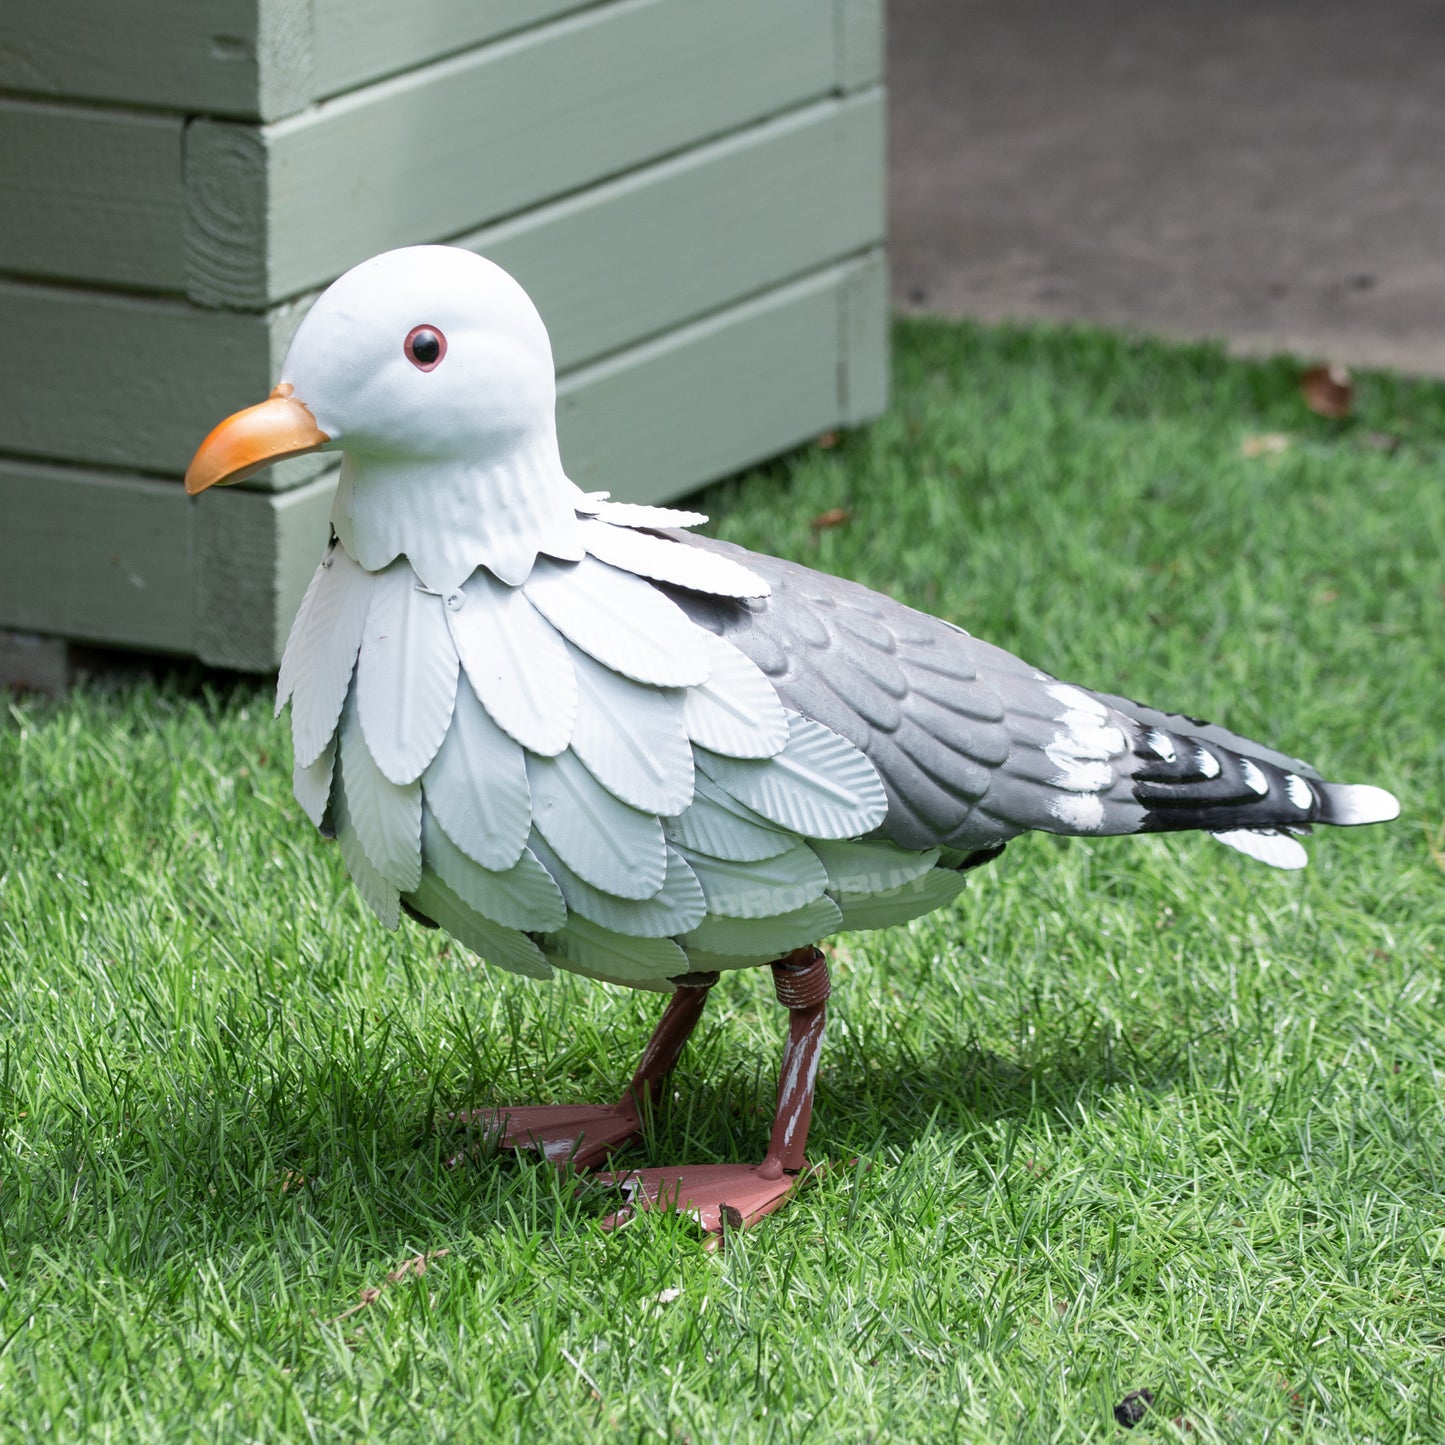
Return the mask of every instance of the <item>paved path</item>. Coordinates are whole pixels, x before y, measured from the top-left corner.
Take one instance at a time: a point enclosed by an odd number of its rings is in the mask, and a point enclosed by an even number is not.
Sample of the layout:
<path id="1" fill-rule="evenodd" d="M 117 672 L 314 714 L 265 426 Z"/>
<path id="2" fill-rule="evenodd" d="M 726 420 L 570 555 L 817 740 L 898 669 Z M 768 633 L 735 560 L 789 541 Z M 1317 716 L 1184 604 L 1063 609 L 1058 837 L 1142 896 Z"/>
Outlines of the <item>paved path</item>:
<path id="1" fill-rule="evenodd" d="M 1445 0 L 889 0 L 889 76 L 892 96 L 891 223 L 895 299 L 900 308 L 983 318 L 1077 318 L 1182 335 L 1227 337 L 1240 351 L 1293 350 L 1319 358 L 1445 374 Z"/>

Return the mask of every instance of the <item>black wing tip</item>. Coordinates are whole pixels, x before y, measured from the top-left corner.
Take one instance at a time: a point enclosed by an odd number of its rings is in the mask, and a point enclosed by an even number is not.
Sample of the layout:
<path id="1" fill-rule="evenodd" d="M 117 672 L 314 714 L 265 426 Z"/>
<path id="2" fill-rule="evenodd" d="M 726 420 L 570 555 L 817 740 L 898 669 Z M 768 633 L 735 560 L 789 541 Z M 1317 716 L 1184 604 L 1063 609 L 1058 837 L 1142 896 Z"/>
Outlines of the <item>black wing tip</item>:
<path id="1" fill-rule="evenodd" d="M 1351 826 L 1389 821 L 1399 815 L 1399 803 L 1390 792 L 1372 785 L 1335 784 L 1285 768 L 1263 756 L 1252 757 L 1216 742 L 1136 722 L 1134 796 L 1147 813 L 1140 832 L 1200 830 L 1223 834 L 1269 830 L 1287 833 L 1307 833 L 1311 825 Z"/>

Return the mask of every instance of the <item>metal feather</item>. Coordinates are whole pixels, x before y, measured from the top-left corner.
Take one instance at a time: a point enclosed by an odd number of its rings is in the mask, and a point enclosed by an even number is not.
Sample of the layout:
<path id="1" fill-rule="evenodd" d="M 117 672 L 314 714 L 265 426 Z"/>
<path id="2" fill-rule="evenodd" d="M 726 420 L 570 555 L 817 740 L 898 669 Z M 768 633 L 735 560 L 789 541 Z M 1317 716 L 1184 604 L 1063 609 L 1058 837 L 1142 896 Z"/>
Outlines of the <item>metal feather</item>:
<path id="1" fill-rule="evenodd" d="M 570 747 L 599 782 L 622 801 L 640 810 L 666 816 L 682 812 L 692 800 L 694 770 L 692 750 L 682 722 L 682 699 L 677 690 L 650 688 L 626 679 L 569 645 L 579 690 L 579 711 Z"/>
<path id="2" fill-rule="evenodd" d="M 798 842 L 779 856 L 756 862 L 735 862 L 684 851 L 684 856 L 700 884 L 709 916 L 755 919 L 788 914 L 820 898 L 829 884 L 826 869 L 806 843 Z"/>
<path id="3" fill-rule="evenodd" d="M 668 939 L 637 938 L 616 933 L 574 914 L 565 928 L 546 936 L 542 941 L 544 951 L 557 957 L 568 970 L 606 981 L 644 987 L 668 984 L 670 980 L 689 971 L 688 959 L 680 947 Z"/>
<path id="4" fill-rule="evenodd" d="M 334 738 L 315 762 L 305 769 L 293 763 L 293 794 L 315 826 L 321 828 L 330 800 L 335 767 L 336 749 Z"/>
<path id="5" fill-rule="evenodd" d="M 353 826 L 347 803 L 344 777 L 338 780 L 332 796 L 332 807 L 337 839 L 348 872 L 358 891 L 384 926 L 394 930 L 399 926 L 400 915 L 399 892 L 376 868 L 368 857 Z"/>
<path id="6" fill-rule="evenodd" d="M 718 858 L 747 863 L 777 856 L 793 845 L 792 835 L 766 820 L 724 792 L 699 771 L 695 776 L 694 801 L 681 815 L 662 820 L 667 842 Z"/>
<path id="7" fill-rule="evenodd" d="M 333 738 L 352 680 L 363 630 L 372 578 L 339 546 L 333 544 L 317 571 L 309 603 L 294 621 L 283 659 L 290 693 L 294 758 L 301 767 L 310 767 Z"/>
<path id="8" fill-rule="evenodd" d="M 662 888 L 666 873 L 666 846 L 659 818 L 624 805 L 594 778 L 570 749 L 554 758 L 526 757 L 535 826 L 568 867 L 593 886 L 621 898 L 650 899 Z"/>
<path id="9" fill-rule="evenodd" d="M 705 681 L 710 672 L 703 631 L 650 582 L 586 556 L 575 565 L 541 559 L 523 586 L 526 597 L 567 639 L 606 666 L 638 682 L 665 687 L 688 686 Z"/>
<path id="10" fill-rule="evenodd" d="M 707 681 L 687 689 L 683 696 L 683 722 L 689 737 L 698 744 L 725 756 L 741 758 L 761 758 L 775 756 L 788 742 L 787 714 L 770 681 L 752 661 L 729 643 L 709 633 L 704 635 L 711 670 Z"/>
<path id="11" fill-rule="evenodd" d="M 566 921 L 567 913 L 563 897 L 549 871 L 526 849 L 507 871 L 492 871 L 479 866 L 449 837 L 429 809 L 423 813 L 422 844 L 426 863 L 468 908 L 483 917 L 504 926 L 530 932 L 541 932 L 559 927 Z"/>
<path id="12" fill-rule="evenodd" d="M 371 865 L 394 887 L 405 893 L 416 887 L 421 875 L 421 789 L 419 783 L 399 785 L 386 778 L 372 758 L 357 718 L 354 690 L 348 697 L 341 724 L 340 760 L 350 822 Z"/>
<path id="13" fill-rule="evenodd" d="M 708 519 L 706 515 L 692 511 L 642 504 L 611 501 L 609 492 L 585 494 L 584 503 L 578 510 L 606 522 L 628 527 L 671 528 L 687 528 L 705 523 Z"/>
<path id="14" fill-rule="evenodd" d="M 423 790 L 428 807 L 455 844 L 485 869 L 505 870 L 519 859 L 531 828 L 531 801 L 523 751 L 490 717 L 469 686 L 459 687 L 451 726 L 437 754 L 423 776 Z"/>
<path id="15" fill-rule="evenodd" d="M 861 930 L 891 927 L 937 909 L 955 898 L 965 885 L 966 875 L 947 868 L 935 868 L 910 882 L 883 893 L 859 893 L 839 892 L 834 895 L 840 910 L 843 928 Z"/>
<path id="16" fill-rule="evenodd" d="M 333 538 L 311 577 L 293 619 L 278 670 L 273 717 L 279 717 L 293 693 L 297 677 L 298 649 L 294 646 L 298 633 L 305 631 L 312 608 L 316 605 L 316 596 L 329 569 L 330 558 L 337 545 Z"/>
<path id="17" fill-rule="evenodd" d="M 551 980 L 553 970 L 535 943 L 523 933 L 489 921 L 473 911 L 430 869 L 423 871 L 421 882 L 408 898 L 413 906 L 486 962 L 513 973 L 540 980 Z"/>
<path id="18" fill-rule="evenodd" d="M 529 847 L 556 882 L 570 910 L 616 933 L 637 937 L 664 937 L 685 932 L 699 924 L 707 911 L 703 891 L 689 866 L 676 850 L 667 850 L 667 871 L 663 887 L 654 897 L 644 900 L 621 899 L 593 887 L 568 868 L 548 846 L 542 837 L 534 831 Z"/>
<path id="19" fill-rule="evenodd" d="M 403 558 L 378 574 L 373 585 L 357 663 L 357 708 L 366 743 L 383 774 L 397 785 L 415 781 L 433 760 L 450 724 L 458 686 L 458 656 L 447 626 L 441 597 L 422 590 L 409 564 Z"/>
<path id="20" fill-rule="evenodd" d="M 765 760 L 732 759 L 699 749 L 696 763 L 718 786 L 766 818 L 807 838 L 854 838 L 875 829 L 887 812 L 887 798 L 876 770 L 866 756 L 845 739 L 813 720 L 789 713 L 789 742 L 779 755 Z"/>
<path id="21" fill-rule="evenodd" d="M 710 594 L 737 598 L 766 597 L 770 589 L 765 581 L 745 567 L 718 554 L 702 553 L 661 537 L 600 521 L 585 521 L 580 524 L 587 552 L 601 561 L 639 576 Z"/>
<path id="22" fill-rule="evenodd" d="M 748 919 L 709 916 L 700 926 L 678 940 L 684 948 L 696 947 L 711 953 L 775 959 L 796 948 L 804 946 L 837 931 L 842 922 L 840 911 L 831 898 L 825 895 L 800 908 L 787 913 L 764 918 Z"/>
<path id="23" fill-rule="evenodd" d="M 936 848 L 921 852 L 906 850 L 884 840 L 816 841 L 810 846 L 826 870 L 829 891 L 856 894 L 885 893 L 904 886 L 928 873 L 938 861 L 940 851 Z"/>
<path id="24" fill-rule="evenodd" d="M 561 752 L 569 743 L 577 715 L 577 691 L 571 663 L 562 637 L 518 589 L 504 585 L 486 572 L 478 569 L 463 589 L 444 598 L 446 619 L 465 673 L 475 694 L 495 722 L 522 746 L 544 757 Z"/>

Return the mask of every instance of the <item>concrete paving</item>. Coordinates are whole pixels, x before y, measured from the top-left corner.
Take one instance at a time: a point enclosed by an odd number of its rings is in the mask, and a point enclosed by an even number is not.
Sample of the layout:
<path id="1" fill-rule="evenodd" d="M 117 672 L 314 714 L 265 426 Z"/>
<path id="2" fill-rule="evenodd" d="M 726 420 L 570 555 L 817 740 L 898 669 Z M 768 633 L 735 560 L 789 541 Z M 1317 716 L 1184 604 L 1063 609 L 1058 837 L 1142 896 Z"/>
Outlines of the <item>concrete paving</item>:
<path id="1" fill-rule="evenodd" d="M 1082 319 L 1175 335 L 1224 337 L 1241 352 L 1292 350 L 1311 357 L 1445 375 L 1445 4 L 1440 0 L 888 0 L 891 95 L 891 244 L 895 299 L 900 309 L 981 318 Z"/>

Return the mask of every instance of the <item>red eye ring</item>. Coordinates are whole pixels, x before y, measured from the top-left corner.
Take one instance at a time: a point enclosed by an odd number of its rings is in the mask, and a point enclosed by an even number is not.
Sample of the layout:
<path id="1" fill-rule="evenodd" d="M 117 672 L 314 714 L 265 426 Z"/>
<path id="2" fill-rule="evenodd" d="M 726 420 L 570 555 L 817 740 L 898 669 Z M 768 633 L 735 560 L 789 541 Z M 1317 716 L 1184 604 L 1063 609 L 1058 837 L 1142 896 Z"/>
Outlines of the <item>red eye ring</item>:
<path id="1" fill-rule="evenodd" d="M 412 328 L 404 340 L 403 348 L 406 358 L 421 371 L 429 372 L 435 369 L 445 357 L 447 348 L 446 336 L 437 326 L 423 323 Z"/>

